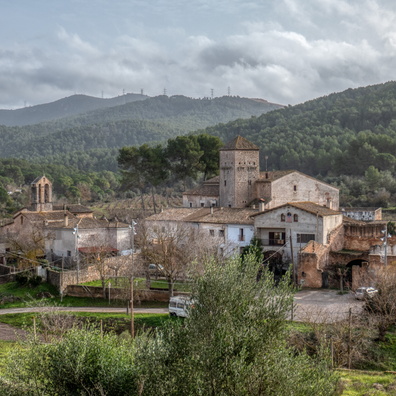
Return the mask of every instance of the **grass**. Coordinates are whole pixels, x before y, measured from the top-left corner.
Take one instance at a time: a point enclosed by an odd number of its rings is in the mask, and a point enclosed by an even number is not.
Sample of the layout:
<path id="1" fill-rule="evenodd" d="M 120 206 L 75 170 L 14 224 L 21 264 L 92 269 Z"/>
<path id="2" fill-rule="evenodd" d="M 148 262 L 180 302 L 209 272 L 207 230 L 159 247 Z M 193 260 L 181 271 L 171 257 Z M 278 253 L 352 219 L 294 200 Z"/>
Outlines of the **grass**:
<path id="1" fill-rule="evenodd" d="M 12 296 L 21 300 L 17 301 L 0 305 L 1 308 L 23 307 L 28 305 L 33 301 L 39 299 L 40 293 L 49 293 L 53 296 L 57 296 L 58 292 L 56 288 L 52 286 L 47 283 L 43 283 L 34 288 L 27 286 L 22 286 L 15 282 L 11 282 L 4 284 L 0 284 L 0 298 Z"/>
<path id="2" fill-rule="evenodd" d="M 4 284 L 0 284 L 0 300 L 2 296 L 13 296 L 18 298 L 21 300 L 0 305 L 0 309 L 5 308 L 14 308 L 27 307 L 41 304 L 45 304 L 63 306 L 69 306 L 82 307 L 86 306 L 101 307 L 126 307 L 126 302 L 119 300 L 112 300 L 110 305 L 108 299 L 94 298 L 85 298 L 66 296 L 61 300 L 55 287 L 45 283 L 33 288 L 26 286 L 20 286 L 16 281 Z M 148 308 L 160 308 L 167 307 L 167 302 L 143 302 L 137 307 Z M 38 296 L 44 292 L 48 292 L 55 297 L 49 298 L 39 298 Z"/>
<path id="3" fill-rule="evenodd" d="M 119 334 L 124 331 L 129 331 L 130 327 L 130 315 L 121 313 L 103 313 L 81 312 L 60 312 L 59 315 L 71 315 L 76 318 L 84 318 L 89 324 L 98 325 L 102 320 L 105 330 L 110 331 L 114 331 Z M 171 320 L 178 320 L 178 318 L 174 318 L 167 314 L 134 314 L 134 320 L 135 328 L 137 332 L 150 329 L 160 328 L 167 322 Z M 10 314 L 0 315 L 0 322 L 19 328 L 28 329 L 33 327 L 33 318 L 36 317 L 38 325 L 40 322 L 40 313 L 19 313 L 17 314 Z"/>
<path id="4" fill-rule="evenodd" d="M 348 371 L 340 370 L 337 372 L 341 375 L 341 380 L 344 386 L 344 390 L 341 396 L 363 396 L 374 395 L 372 396 L 396 395 L 396 378 L 394 374 L 390 373 L 359 371 Z M 383 390 L 379 390 L 377 385 L 375 389 L 374 384 L 380 384 L 383 388 Z"/>
<path id="5" fill-rule="evenodd" d="M 106 285 L 111 281 L 111 287 L 118 288 L 129 287 L 129 279 L 123 278 L 111 278 L 105 281 Z M 168 290 L 168 283 L 166 279 L 151 279 L 150 283 L 151 287 L 155 289 L 161 289 Z M 175 291 L 186 292 L 191 292 L 191 288 L 189 282 L 175 282 Z M 135 278 L 134 283 L 134 288 L 142 290 L 146 289 L 146 278 Z M 99 279 L 94 281 L 84 283 L 85 287 L 86 286 L 102 287 L 102 283 Z"/>

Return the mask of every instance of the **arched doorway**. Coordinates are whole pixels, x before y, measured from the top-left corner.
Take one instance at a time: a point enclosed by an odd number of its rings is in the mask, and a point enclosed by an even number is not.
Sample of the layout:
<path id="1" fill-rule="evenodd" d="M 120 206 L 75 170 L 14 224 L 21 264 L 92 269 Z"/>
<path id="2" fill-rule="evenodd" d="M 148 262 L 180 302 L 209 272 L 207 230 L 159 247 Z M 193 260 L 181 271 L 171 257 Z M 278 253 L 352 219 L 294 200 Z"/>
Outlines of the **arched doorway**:
<path id="1" fill-rule="evenodd" d="M 352 268 L 353 266 L 357 266 L 362 267 L 368 261 L 361 259 L 356 259 L 351 261 L 346 265 L 347 271 L 345 275 L 345 282 L 352 286 L 353 283 L 353 279 Z"/>

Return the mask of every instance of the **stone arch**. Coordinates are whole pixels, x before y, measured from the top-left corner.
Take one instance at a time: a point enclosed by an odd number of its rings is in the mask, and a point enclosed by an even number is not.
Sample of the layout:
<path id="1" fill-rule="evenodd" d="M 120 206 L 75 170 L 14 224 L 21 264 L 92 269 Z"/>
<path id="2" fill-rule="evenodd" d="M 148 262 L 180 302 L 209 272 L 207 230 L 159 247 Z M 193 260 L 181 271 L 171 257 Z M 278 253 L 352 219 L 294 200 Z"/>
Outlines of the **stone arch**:
<path id="1" fill-rule="evenodd" d="M 362 259 L 354 259 L 346 264 L 347 272 L 345 277 L 345 281 L 349 283 L 351 285 L 353 285 L 353 274 L 352 267 L 355 266 L 363 267 L 366 262 L 367 264 L 367 261 Z"/>

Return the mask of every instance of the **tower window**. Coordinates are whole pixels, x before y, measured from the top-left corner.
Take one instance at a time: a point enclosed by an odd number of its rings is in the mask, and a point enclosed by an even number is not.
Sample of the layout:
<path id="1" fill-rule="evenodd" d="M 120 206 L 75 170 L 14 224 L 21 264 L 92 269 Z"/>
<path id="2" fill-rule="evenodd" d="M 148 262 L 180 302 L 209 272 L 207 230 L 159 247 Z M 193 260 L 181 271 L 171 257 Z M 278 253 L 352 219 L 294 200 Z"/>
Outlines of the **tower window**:
<path id="1" fill-rule="evenodd" d="M 281 216 L 281 222 L 285 222 L 286 218 L 285 220 L 285 214 L 282 213 Z"/>
<path id="2" fill-rule="evenodd" d="M 226 182 L 227 183 L 225 179 L 224 181 L 224 186 L 226 186 Z"/>
<path id="3" fill-rule="evenodd" d="M 294 185 L 294 191 L 297 191 L 297 185 Z"/>
<path id="4" fill-rule="evenodd" d="M 298 215 L 296 214 L 293 215 L 293 220 L 294 222 L 298 222 Z"/>

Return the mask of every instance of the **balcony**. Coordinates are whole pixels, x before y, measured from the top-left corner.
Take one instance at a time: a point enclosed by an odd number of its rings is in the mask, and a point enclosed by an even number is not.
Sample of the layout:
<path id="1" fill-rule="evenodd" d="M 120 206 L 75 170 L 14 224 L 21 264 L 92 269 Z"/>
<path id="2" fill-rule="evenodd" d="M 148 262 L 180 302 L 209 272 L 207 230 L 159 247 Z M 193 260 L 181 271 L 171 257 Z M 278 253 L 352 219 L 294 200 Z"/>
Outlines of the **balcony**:
<path id="1" fill-rule="evenodd" d="M 261 242 L 262 246 L 281 246 L 285 244 L 286 243 L 285 239 L 261 239 Z"/>

